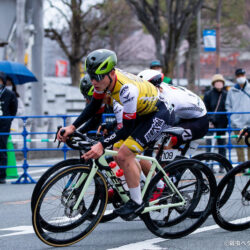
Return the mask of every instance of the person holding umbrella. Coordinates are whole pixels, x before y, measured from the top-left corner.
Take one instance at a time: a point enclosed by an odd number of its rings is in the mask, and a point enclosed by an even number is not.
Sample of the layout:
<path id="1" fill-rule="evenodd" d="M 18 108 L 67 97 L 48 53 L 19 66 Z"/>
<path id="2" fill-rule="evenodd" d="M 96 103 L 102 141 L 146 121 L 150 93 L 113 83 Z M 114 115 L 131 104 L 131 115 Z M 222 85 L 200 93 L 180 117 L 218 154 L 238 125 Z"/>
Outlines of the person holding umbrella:
<path id="1" fill-rule="evenodd" d="M 13 119 L 7 118 L 9 119 L 1 119 L 1 116 L 15 116 L 17 112 L 17 108 L 18 106 L 17 102 L 17 98 L 14 92 L 6 88 L 6 75 L 2 72 L 0 72 L 0 133 L 10 133 L 10 131 L 11 123 Z M 8 135 L 0 135 L 0 149 L 4 149 L 4 151 L 7 147 L 7 145 Z M 4 152 L 0 151 L 0 166 L 6 166 L 7 164 L 7 152 Z M 2 184 L 6 183 L 6 169 L 4 168 L 0 168 L 0 184 Z"/>

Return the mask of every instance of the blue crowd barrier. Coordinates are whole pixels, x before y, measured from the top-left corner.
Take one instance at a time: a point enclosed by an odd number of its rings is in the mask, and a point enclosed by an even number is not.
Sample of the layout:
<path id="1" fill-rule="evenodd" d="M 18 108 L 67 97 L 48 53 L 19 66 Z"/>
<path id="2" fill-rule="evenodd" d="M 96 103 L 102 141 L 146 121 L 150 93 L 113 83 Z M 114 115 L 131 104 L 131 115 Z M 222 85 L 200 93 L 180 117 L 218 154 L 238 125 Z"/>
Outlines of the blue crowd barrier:
<path id="1" fill-rule="evenodd" d="M 52 131 L 44 132 L 31 132 L 27 130 L 27 119 L 36 119 L 47 118 L 51 119 L 54 118 L 58 118 L 62 120 L 61 125 L 66 127 L 66 122 L 67 118 L 76 117 L 78 115 L 57 115 L 55 116 L 13 116 L 15 117 L 7 116 L 2 116 L 1 119 L 7 119 L 12 118 L 21 119 L 23 122 L 23 131 L 20 133 L 0 133 L 0 137 L 2 135 L 21 135 L 22 137 L 23 145 L 22 149 L 15 149 L 11 150 L 5 149 L 0 149 L 0 152 L 14 151 L 15 152 L 22 152 L 24 157 L 23 164 L 19 166 L 0 166 L 0 168 L 12 168 L 16 167 L 19 168 L 23 168 L 23 173 L 16 181 L 11 183 L 19 184 L 23 183 L 27 184 L 28 183 L 35 183 L 36 181 L 32 178 L 28 172 L 28 168 L 33 167 L 49 167 L 52 165 L 28 165 L 28 152 L 35 151 L 62 151 L 64 159 L 67 159 L 67 152 L 71 150 L 66 144 L 59 148 L 29 148 L 26 142 L 32 142 L 32 139 L 28 139 L 28 136 L 35 135 L 54 135 L 57 133 Z M 240 147 L 240 148 L 248 146 L 236 145 L 232 144 L 232 131 L 238 131 L 242 128 L 231 128 L 231 114 L 242 114 L 249 115 L 250 112 L 210 112 L 207 114 L 222 115 L 227 115 L 228 119 L 228 127 L 223 129 L 209 129 L 210 132 L 224 131 L 228 133 L 228 143 L 225 145 L 200 145 L 199 148 L 220 148 L 220 147 L 228 149 L 229 159 L 232 164 L 238 164 L 238 162 L 232 162 L 232 149 Z M 103 114 L 103 123 L 109 117 L 113 114 Z M 49 142 L 49 139 L 41 139 L 41 142 Z"/>

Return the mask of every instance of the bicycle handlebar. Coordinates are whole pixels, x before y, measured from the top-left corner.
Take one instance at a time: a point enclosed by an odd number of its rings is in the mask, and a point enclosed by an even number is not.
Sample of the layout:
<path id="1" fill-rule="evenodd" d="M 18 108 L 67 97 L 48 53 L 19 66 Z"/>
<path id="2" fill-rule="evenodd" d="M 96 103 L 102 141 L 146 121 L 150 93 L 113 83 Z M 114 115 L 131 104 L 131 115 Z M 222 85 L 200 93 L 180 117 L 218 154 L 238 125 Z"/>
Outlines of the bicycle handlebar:
<path id="1" fill-rule="evenodd" d="M 88 137 L 88 136 L 77 131 L 76 131 L 67 137 L 65 144 L 66 142 L 67 146 L 75 150 L 81 150 L 86 151 L 90 150 L 91 146 L 95 144 L 98 141 Z M 64 136 L 62 135 L 66 132 L 65 131 L 63 128 L 61 131 L 62 126 L 58 126 L 54 142 L 56 141 L 57 135 L 59 132 L 60 130 L 60 135 Z M 59 140 L 58 145 L 59 148 L 61 142 Z M 98 139 L 97 137 L 96 135 L 96 139 Z"/>
<path id="2" fill-rule="evenodd" d="M 243 129 L 237 141 L 237 143 L 241 140 L 244 135 L 246 136 L 245 137 L 245 139 L 244 140 L 247 146 L 250 147 L 250 141 L 249 143 L 250 135 L 250 127 L 247 127 L 243 128 Z M 247 133 L 249 135 L 245 135 L 245 134 Z"/>

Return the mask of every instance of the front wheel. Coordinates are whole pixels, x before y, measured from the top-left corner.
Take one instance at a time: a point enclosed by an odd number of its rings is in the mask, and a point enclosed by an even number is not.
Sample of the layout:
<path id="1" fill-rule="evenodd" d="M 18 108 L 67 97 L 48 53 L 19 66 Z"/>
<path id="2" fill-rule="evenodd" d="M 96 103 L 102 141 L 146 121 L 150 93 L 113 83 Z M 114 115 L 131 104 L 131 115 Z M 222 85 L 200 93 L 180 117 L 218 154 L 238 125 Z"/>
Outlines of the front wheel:
<path id="1" fill-rule="evenodd" d="M 53 246 L 68 246 L 79 241 L 88 235 L 99 223 L 105 211 L 107 203 L 107 185 L 104 177 L 98 170 L 87 188 L 83 197 L 80 201 L 77 209 L 73 209 L 81 193 L 91 169 L 87 166 L 79 165 L 81 166 L 72 166 L 59 172 L 47 182 L 44 185 L 35 203 L 32 217 L 32 221 L 35 233 L 46 244 Z M 85 179 L 77 189 L 79 181 L 83 176 Z"/>
<path id="2" fill-rule="evenodd" d="M 64 168 L 74 165 L 80 164 L 83 163 L 81 159 L 68 159 L 57 163 L 51 167 L 40 177 L 35 186 L 32 194 L 31 201 L 31 207 L 32 213 L 33 213 L 36 200 L 39 196 L 39 194 L 41 190 L 43 185 L 53 176 L 59 171 L 63 169 Z"/>
<path id="3" fill-rule="evenodd" d="M 233 169 L 223 178 L 218 187 L 217 192 L 214 203 L 212 208 L 212 212 L 214 219 L 218 225 L 227 230 L 232 231 L 239 231 L 244 230 L 250 228 L 250 175 L 249 171 L 250 165 L 250 161 L 248 161 L 239 165 Z M 234 189 L 230 196 L 224 204 L 221 204 L 221 199 L 226 191 L 228 185 L 233 179 L 235 182 Z"/>

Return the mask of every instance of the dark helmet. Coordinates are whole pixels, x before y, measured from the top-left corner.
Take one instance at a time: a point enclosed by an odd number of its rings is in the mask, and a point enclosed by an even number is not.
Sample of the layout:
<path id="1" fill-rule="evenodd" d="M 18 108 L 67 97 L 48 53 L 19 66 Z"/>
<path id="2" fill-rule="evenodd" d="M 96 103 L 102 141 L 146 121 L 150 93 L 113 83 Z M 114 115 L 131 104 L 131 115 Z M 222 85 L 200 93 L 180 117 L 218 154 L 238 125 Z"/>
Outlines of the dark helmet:
<path id="1" fill-rule="evenodd" d="M 93 95 L 94 89 L 94 87 L 91 82 L 90 78 L 88 74 L 87 74 L 81 79 L 80 84 L 80 90 L 82 94 L 86 99 L 90 100 Z"/>
<path id="2" fill-rule="evenodd" d="M 150 68 L 157 67 L 162 67 L 162 65 L 160 61 L 159 60 L 155 60 L 150 63 Z"/>
<path id="3" fill-rule="evenodd" d="M 6 74 L 2 72 L 0 72 L 0 79 L 2 79 L 4 86 L 6 83 Z"/>
<path id="4" fill-rule="evenodd" d="M 96 78 L 93 76 L 103 75 L 108 74 L 114 67 L 117 63 L 117 57 L 115 53 L 113 51 L 105 49 L 99 49 L 90 53 L 87 57 L 85 63 L 85 70 L 90 76 L 90 78 Z M 97 80 L 102 80 L 98 78 L 97 76 Z"/>
<path id="5" fill-rule="evenodd" d="M 159 71 L 151 69 L 146 69 L 148 70 L 144 70 L 137 75 L 138 76 L 141 78 L 150 82 L 155 86 L 157 87 L 158 86 L 162 83 L 164 77 L 163 73 L 160 73 Z"/>
<path id="6" fill-rule="evenodd" d="M 240 68 L 238 69 L 236 69 L 235 74 L 235 76 L 241 75 L 245 75 L 246 73 L 246 71 L 244 69 Z"/>

